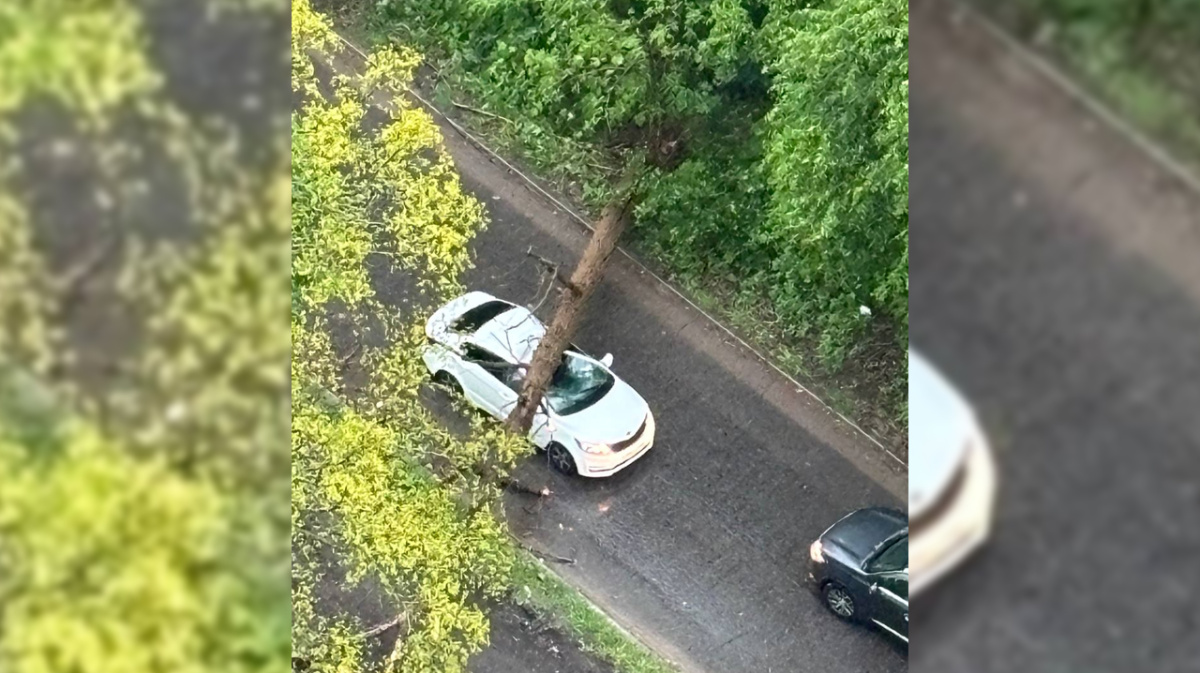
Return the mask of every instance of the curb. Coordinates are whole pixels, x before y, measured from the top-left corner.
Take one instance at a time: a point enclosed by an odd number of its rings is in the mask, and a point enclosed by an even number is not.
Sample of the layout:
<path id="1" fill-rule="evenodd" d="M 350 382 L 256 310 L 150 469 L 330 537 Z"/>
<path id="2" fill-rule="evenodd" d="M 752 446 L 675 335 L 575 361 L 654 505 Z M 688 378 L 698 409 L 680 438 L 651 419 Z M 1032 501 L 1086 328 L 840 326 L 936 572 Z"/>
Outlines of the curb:
<path id="1" fill-rule="evenodd" d="M 1041 54 L 1031 48 L 983 12 L 961 0 L 954 0 L 951 19 L 960 21 L 965 18 L 973 22 L 1026 65 L 1051 82 L 1097 118 L 1148 156 L 1162 168 L 1194 192 L 1200 195 L 1200 177 L 1156 141 L 1119 115 L 1110 105 L 1100 100 L 1070 78 L 1065 71 Z"/>

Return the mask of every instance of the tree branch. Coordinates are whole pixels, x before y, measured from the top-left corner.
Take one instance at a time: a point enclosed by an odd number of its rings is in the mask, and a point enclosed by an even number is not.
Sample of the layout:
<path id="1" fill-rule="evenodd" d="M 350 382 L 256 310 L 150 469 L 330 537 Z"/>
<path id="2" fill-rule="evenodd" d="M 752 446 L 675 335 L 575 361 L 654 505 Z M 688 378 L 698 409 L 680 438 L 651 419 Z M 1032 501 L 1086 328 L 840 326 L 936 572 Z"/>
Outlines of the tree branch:
<path id="1" fill-rule="evenodd" d="M 501 487 L 517 492 L 535 496 L 539 498 L 544 498 L 553 495 L 553 493 L 548 486 L 543 486 L 539 489 L 528 485 L 514 478 L 509 477 L 500 480 Z"/>
<path id="2" fill-rule="evenodd" d="M 112 235 L 99 242 L 82 258 L 64 271 L 56 284 L 56 288 L 60 294 L 62 305 L 67 308 L 71 307 L 81 296 L 83 287 L 97 272 L 116 250 L 119 242 L 117 236 Z"/>
<path id="3" fill-rule="evenodd" d="M 357 635 L 356 637 L 362 639 L 373 637 L 393 627 L 407 622 L 407 613 L 401 613 L 393 619 L 387 622 L 375 626 Z"/>
<path id="4" fill-rule="evenodd" d="M 535 297 L 536 301 L 531 309 L 531 313 L 537 313 L 545 303 L 554 287 L 555 277 L 559 271 L 556 265 L 553 269 L 545 269 L 547 272 L 545 279 L 539 284 L 544 285 L 544 291 L 539 290 L 540 298 Z"/>
<path id="5" fill-rule="evenodd" d="M 342 357 L 340 359 L 340 367 L 343 369 L 348 366 L 351 360 L 358 354 L 361 349 L 361 343 L 355 343 L 351 350 Z"/>
<path id="6" fill-rule="evenodd" d="M 564 557 L 538 550 L 534 548 L 515 536 L 511 536 L 513 540 L 528 552 L 544 560 L 567 565 L 574 565 L 577 559 Z"/>
<path id="7" fill-rule="evenodd" d="M 580 290 L 562 270 L 560 265 L 554 261 L 537 254 L 533 252 L 531 245 L 527 250 L 527 256 L 531 257 L 553 273 L 556 280 L 570 291 L 577 296 L 580 294 Z"/>
<path id="8" fill-rule="evenodd" d="M 513 125 L 517 125 L 514 121 L 506 117 L 484 110 L 476 108 L 455 101 L 452 103 L 454 107 L 478 114 L 484 116 L 505 121 Z"/>

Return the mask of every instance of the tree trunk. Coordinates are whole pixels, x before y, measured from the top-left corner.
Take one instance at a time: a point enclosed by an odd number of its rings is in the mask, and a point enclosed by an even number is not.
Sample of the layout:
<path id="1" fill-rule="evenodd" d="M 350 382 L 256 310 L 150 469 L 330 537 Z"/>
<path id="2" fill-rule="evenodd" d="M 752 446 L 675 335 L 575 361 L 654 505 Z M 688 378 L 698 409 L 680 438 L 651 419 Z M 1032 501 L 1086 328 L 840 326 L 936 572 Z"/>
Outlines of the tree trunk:
<path id="1" fill-rule="evenodd" d="M 575 332 L 587 301 L 602 278 L 609 259 L 631 215 L 635 189 L 628 189 L 625 196 L 607 205 L 585 250 L 567 285 L 559 290 L 554 316 L 530 363 L 516 406 L 505 422 L 509 430 L 523 436 L 529 432 L 535 413 L 571 339 Z"/>

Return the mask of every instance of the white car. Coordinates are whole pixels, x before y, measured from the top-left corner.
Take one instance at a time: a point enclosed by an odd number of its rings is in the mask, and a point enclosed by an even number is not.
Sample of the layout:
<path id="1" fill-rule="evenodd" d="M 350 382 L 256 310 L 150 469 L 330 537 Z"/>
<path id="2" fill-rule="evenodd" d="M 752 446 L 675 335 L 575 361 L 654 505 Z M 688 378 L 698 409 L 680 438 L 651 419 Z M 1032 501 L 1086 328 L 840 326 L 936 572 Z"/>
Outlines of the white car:
<path id="1" fill-rule="evenodd" d="M 988 539 L 991 529 L 996 488 L 996 470 L 991 450 L 973 409 L 960 393 L 918 354 L 909 351 L 909 426 L 910 446 L 909 493 L 911 593 L 919 593 L 962 562 Z"/>
<path id="2" fill-rule="evenodd" d="M 608 477 L 630 465 L 652 447 L 655 436 L 655 421 L 644 398 L 611 371 L 611 354 L 597 361 L 571 345 L 549 385 L 541 409 L 535 417 L 528 437 L 538 448 L 547 452 L 551 464 L 562 473 L 590 477 Z M 472 292 L 449 302 L 430 317 L 426 327 L 428 342 L 422 359 L 435 380 L 463 393 L 468 401 L 499 420 L 507 417 L 516 404 L 526 369 L 546 329 L 539 320 L 527 309 L 482 292 Z"/>

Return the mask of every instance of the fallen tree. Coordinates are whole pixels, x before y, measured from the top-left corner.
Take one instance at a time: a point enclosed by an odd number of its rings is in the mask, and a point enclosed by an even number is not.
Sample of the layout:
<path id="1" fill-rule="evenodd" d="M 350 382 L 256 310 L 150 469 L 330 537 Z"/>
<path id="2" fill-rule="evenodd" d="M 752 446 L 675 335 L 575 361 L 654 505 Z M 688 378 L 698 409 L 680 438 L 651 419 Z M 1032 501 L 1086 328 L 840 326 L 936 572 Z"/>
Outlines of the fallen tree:
<path id="1" fill-rule="evenodd" d="M 553 317 L 531 360 L 515 407 L 506 420 L 506 428 L 520 435 L 528 433 L 543 397 L 577 329 L 588 301 L 603 278 L 612 254 L 631 217 L 634 204 L 635 187 L 631 185 L 619 191 L 623 195 L 608 204 L 596 225 L 590 240 L 574 271 L 559 289 Z"/>

